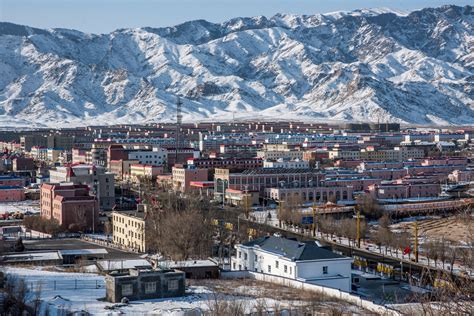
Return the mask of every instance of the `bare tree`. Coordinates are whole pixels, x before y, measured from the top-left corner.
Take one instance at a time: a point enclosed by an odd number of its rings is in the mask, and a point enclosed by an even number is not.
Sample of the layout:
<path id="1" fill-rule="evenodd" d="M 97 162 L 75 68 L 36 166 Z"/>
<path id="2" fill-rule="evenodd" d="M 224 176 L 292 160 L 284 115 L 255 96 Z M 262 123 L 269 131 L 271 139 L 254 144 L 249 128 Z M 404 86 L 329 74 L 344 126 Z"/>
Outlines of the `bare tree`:
<path id="1" fill-rule="evenodd" d="M 209 206 L 205 201 L 201 201 L 195 197 L 179 198 L 170 194 L 163 204 L 158 208 L 152 208 L 146 216 L 147 242 L 150 248 L 174 260 L 186 260 L 192 258 L 201 258 L 209 256 L 212 243 L 212 235 L 213 229 L 211 225 L 211 215 Z"/>

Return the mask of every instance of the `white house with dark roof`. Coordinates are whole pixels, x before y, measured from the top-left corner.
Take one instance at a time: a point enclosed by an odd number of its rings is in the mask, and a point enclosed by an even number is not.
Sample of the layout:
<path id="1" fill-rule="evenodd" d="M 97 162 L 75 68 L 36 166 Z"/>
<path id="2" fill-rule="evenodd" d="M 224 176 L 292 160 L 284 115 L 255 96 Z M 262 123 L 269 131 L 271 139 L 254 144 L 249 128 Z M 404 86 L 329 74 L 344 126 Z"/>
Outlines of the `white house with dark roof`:
<path id="1" fill-rule="evenodd" d="M 246 243 L 236 245 L 236 256 L 231 258 L 231 269 L 235 271 L 246 270 L 288 278 L 319 285 L 339 289 L 348 292 L 351 290 L 351 268 L 352 258 L 342 256 L 316 244 L 314 241 L 310 242 L 301 242 L 293 239 L 271 236 L 266 236 Z"/>

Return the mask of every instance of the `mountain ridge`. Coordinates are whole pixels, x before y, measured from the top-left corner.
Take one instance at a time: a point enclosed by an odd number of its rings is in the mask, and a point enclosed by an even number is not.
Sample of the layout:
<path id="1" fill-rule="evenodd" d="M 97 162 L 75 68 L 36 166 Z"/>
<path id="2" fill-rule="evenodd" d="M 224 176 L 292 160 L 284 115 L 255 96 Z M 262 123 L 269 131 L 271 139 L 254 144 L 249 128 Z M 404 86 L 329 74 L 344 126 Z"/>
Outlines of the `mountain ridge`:
<path id="1" fill-rule="evenodd" d="M 173 27 L 120 29 L 107 34 L 91 34 L 65 29 L 45 30 L 0 22 L 0 123 L 30 122 L 34 125 L 54 126 L 58 124 L 85 125 L 89 122 L 106 123 L 148 122 L 173 120 L 176 96 L 183 98 L 184 120 L 241 118 L 245 117 L 292 118 L 311 120 L 388 121 L 416 124 L 474 124 L 473 80 L 474 76 L 474 15 L 472 7 L 445 6 L 414 11 L 405 15 L 373 10 L 315 15 L 278 14 L 272 17 L 235 18 L 222 23 L 213 23 L 202 20 L 190 21 Z"/>

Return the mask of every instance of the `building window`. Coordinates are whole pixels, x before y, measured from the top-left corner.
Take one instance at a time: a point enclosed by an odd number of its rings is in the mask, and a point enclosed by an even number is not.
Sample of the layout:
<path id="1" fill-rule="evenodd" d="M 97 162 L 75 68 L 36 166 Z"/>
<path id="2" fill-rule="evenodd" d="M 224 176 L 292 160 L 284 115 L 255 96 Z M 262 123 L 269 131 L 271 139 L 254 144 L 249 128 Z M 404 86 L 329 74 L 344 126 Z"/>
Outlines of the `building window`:
<path id="1" fill-rule="evenodd" d="M 257 262 L 258 261 L 258 257 L 256 254 L 254 257 L 254 261 Z"/>
<path id="2" fill-rule="evenodd" d="M 171 291 L 177 291 L 179 288 L 179 280 L 175 279 L 171 280 L 168 280 L 168 290 Z"/>
<path id="3" fill-rule="evenodd" d="M 244 260 L 247 260 L 248 258 L 248 257 L 247 253 L 244 253 Z"/>
<path id="4" fill-rule="evenodd" d="M 290 266 L 289 270 L 289 274 L 292 275 L 292 267 Z"/>
<path id="5" fill-rule="evenodd" d="M 287 265 L 284 265 L 284 273 L 287 273 L 288 269 L 287 270 Z"/>
<path id="6" fill-rule="evenodd" d="M 268 273 L 271 273 L 271 265 L 268 265 L 267 269 L 268 267 Z"/>
<path id="7" fill-rule="evenodd" d="M 133 295 L 133 285 L 131 284 L 122 284 L 121 290 L 122 296 L 131 295 Z"/>
<path id="8" fill-rule="evenodd" d="M 233 270 L 236 270 L 236 264 L 237 263 L 233 262 Z"/>
<path id="9" fill-rule="evenodd" d="M 323 274 L 328 274 L 328 266 L 323 266 Z"/>
<path id="10" fill-rule="evenodd" d="M 279 267 L 279 262 L 277 261 L 275 261 L 275 266 L 277 270 Z"/>
<path id="11" fill-rule="evenodd" d="M 145 292 L 146 294 L 155 293 L 156 291 L 156 282 L 145 282 Z"/>
<path id="12" fill-rule="evenodd" d="M 238 258 L 241 258 L 241 252 L 239 250 L 238 254 Z"/>

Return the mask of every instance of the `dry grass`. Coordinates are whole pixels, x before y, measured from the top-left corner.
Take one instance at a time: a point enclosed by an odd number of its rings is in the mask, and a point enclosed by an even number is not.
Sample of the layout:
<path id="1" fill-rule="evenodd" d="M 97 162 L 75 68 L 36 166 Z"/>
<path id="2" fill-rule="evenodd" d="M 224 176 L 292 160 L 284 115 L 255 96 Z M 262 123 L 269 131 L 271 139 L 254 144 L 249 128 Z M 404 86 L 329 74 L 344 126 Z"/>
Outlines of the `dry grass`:
<path id="1" fill-rule="evenodd" d="M 241 315 L 244 308 L 241 301 L 235 300 L 224 300 L 223 297 L 246 297 L 250 299 L 254 302 L 253 315 L 333 315 L 370 315 L 369 311 L 360 308 L 347 302 L 326 296 L 318 293 L 250 279 L 221 279 L 217 280 L 188 280 L 189 285 L 204 286 L 210 289 L 215 293 L 209 303 L 209 311 L 208 315 Z M 275 303 L 270 303 L 264 298 L 271 298 Z"/>

